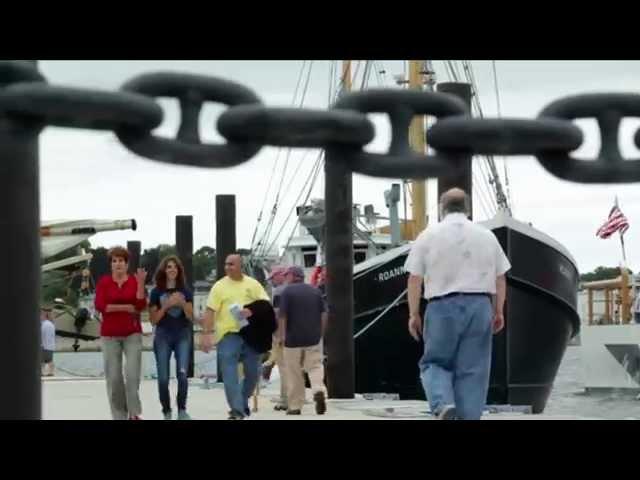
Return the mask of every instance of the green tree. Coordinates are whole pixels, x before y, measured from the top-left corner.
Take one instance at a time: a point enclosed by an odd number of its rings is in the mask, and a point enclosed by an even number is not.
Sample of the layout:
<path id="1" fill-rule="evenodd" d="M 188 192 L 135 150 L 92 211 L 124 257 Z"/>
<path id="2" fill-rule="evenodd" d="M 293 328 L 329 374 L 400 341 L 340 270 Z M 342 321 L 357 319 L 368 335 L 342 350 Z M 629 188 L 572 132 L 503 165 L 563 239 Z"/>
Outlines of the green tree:
<path id="1" fill-rule="evenodd" d="M 193 258 L 193 269 L 194 281 L 204 280 L 216 266 L 216 252 L 214 248 L 207 246 L 203 246 L 194 253 Z"/>
<path id="2" fill-rule="evenodd" d="M 587 282 L 603 280 L 614 279 L 620 276 L 620 267 L 612 267 L 598 266 L 594 271 L 579 275 L 582 282 Z M 630 269 L 630 273 L 633 274 L 633 273 Z"/>
<path id="3" fill-rule="evenodd" d="M 165 256 L 177 254 L 175 246 L 176 245 L 160 244 L 155 247 L 145 249 L 141 255 L 140 263 L 141 267 L 146 269 L 148 273 L 147 280 L 148 283 L 153 283 L 153 278 L 160 262 Z"/>

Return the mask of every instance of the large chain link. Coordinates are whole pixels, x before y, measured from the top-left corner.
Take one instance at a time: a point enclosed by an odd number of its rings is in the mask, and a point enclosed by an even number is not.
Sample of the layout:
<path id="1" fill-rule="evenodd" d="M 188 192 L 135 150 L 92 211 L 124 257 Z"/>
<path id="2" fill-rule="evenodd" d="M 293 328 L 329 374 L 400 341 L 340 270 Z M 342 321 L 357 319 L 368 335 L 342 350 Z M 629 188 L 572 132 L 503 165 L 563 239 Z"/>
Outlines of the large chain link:
<path id="1" fill-rule="evenodd" d="M 377 89 L 351 93 L 342 97 L 328 110 L 266 107 L 252 90 L 235 82 L 209 76 L 163 72 L 140 75 L 125 83 L 119 92 L 53 86 L 28 62 L 0 61 L 0 117 L 29 122 L 40 128 L 47 125 L 114 131 L 124 146 L 140 156 L 172 164 L 219 168 L 236 166 L 253 158 L 264 145 L 328 149 L 352 171 L 372 176 L 416 178 L 438 177 L 455 173 L 467 155 L 533 155 L 547 171 L 564 180 L 587 183 L 640 182 L 640 159 L 625 160 L 620 153 L 618 142 L 621 118 L 640 117 L 640 95 L 620 93 L 581 95 L 559 99 L 543 109 L 537 119 L 471 119 L 468 109 L 460 99 L 445 93 L 389 89 Z M 597 119 L 603 145 L 595 160 L 579 160 L 569 155 L 583 144 L 583 134 L 571 120 L 590 117 Z M 202 144 L 199 128 L 200 113 L 205 102 L 221 103 L 229 107 L 218 119 L 217 130 L 228 142 L 223 144 Z M 435 116 L 439 121 L 426 133 L 435 153 L 428 155 L 419 155 L 410 147 L 408 136 L 409 124 L 416 115 Z M 181 123 L 175 139 L 159 137 L 151 132 L 162 123 L 164 114 L 155 97 L 171 97 L 180 101 Z M 374 139 L 375 129 L 368 117 L 369 113 L 383 113 L 389 116 L 391 128 L 391 146 L 386 154 L 364 152 L 364 147 Z M 633 138 L 640 147 L 640 131 Z"/>
<path id="2" fill-rule="evenodd" d="M 347 95 L 338 100 L 333 108 L 340 109 L 355 110 L 362 113 L 385 113 L 389 116 L 391 125 L 391 144 L 388 153 L 382 154 L 359 152 L 346 153 L 342 155 L 342 159 L 351 170 L 371 176 L 417 178 L 436 177 L 449 174 L 461 168 L 464 157 L 453 151 L 435 155 L 424 155 L 416 153 L 409 143 L 409 126 L 415 115 L 430 115 L 440 118 L 458 115 L 468 115 L 468 110 L 463 101 L 451 95 L 432 92 L 424 92 L 409 90 L 372 89 Z"/>
<path id="3" fill-rule="evenodd" d="M 640 94 L 611 93 L 607 94 L 589 94 L 566 97 L 550 104 L 540 113 L 539 118 L 555 118 L 565 120 L 571 120 L 581 118 L 596 118 L 601 136 L 601 148 L 594 162 L 574 159 L 565 152 L 541 153 L 537 155 L 539 162 L 549 171 L 558 177 L 576 182 L 589 183 L 616 183 L 640 181 L 640 158 L 626 161 L 622 156 L 618 147 L 621 120 L 625 117 L 640 117 Z M 637 132 L 635 138 L 637 145 L 639 136 Z"/>
<path id="4" fill-rule="evenodd" d="M 123 85 L 121 90 L 154 97 L 170 97 L 179 99 L 181 114 L 181 123 L 175 140 L 154 136 L 151 132 L 134 129 L 123 129 L 117 132 L 118 137 L 122 143 L 132 151 L 144 157 L 168 163 L 205 167 L 230 167 L 243 163 L 255 155 L 263 144 L 254 142 L 241 143 L 231 142 L 225 145 L 202 144 L 199 132 L 199 118 L 203 105 L 206 101 L 220 103 L 231 106 L 261 103 L 257 95 L 251 90 L 237 83 L 222 79 L 207 76 L 165 72 L 140 75 L 134 78 Z"/>

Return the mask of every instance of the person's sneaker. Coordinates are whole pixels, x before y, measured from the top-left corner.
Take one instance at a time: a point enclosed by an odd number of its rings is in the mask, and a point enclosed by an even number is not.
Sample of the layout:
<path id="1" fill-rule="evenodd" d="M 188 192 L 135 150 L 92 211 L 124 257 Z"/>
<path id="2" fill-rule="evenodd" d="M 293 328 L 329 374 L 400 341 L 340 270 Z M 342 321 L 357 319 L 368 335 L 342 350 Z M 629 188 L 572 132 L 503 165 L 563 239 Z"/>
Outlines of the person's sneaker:
<path id="1" fill-rule="evenodd" d="M 172 412 L 170 411 L 166 412 L 163 412 L 163 416 L 164 420 L 172 420 Z"/>
<path id="2" fill-rule="evenodd" d="M 130 415 L 129 420 L 143 420 L 141 416 L 139 415 L 133 415 L 135 416 L 131 416 Z"/>
<path id="3" fill-rule="evenodd" d="M 325 395 L 323 391 L 319 391 L 314 394 L 315 407 L 317 415 L 323 415 L 326 411 L 326 406 Z"/>
<path id="4" fill-rule="evenodd" d="M 187 410 L 180 410 L 178 411 L 177 420 L 191 420 L 191 419 L 190 415 L 185 411 Z"/>
<path id="5" fill-rule="evenodd" d="M 447 405 L 439 412 L 438 417 L 437 415 L 438 420 L 458 420 L 455 406 L 451 405 Z"/>
<path id="6" fill-rule="evenodd" d="M 286 414 L 289 415 L 301 415 L 301 410 L 297 409 L 298 410 L 287 410 Z"/>
<path id="7" fill-rule="evenodd" d="M 274 410 L 279 411 L 285 411 L 288 409 L 287 405 L 283 404 L 278 404 L 274 406 Z"/>
<path id="8" fill-rule="evenodd" d="M 243 420 L 244 418 L 245 417 L 241 414 L 237 412 L 231 411 L 228 418 L 230 420 Z"/>

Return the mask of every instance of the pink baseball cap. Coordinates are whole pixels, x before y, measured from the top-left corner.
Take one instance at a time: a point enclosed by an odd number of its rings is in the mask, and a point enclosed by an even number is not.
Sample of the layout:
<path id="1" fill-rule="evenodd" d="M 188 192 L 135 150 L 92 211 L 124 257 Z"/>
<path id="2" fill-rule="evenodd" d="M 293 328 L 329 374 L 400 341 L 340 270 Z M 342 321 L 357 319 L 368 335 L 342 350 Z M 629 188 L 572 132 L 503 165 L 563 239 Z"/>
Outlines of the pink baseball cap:
<path id="1" fill-rule="evenodd" d="M 284 266 L 279 265 L 277 266 L 272 267 L 271 271 L 268 277 L 267 276 L 267 280 L 271 280 L 274 276 L 280 275 L 284 275 L 288 269 Z"/>

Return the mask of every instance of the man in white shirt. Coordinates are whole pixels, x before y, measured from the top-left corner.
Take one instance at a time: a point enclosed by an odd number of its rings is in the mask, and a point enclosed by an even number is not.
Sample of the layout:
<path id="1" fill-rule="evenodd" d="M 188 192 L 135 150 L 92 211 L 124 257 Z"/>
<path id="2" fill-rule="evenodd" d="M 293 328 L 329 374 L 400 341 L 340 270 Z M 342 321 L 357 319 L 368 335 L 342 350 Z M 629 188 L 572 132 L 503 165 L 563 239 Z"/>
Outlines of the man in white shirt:
<path id="1" fill-rule="evenodd" d="M 409 327 L 410 334 L 418 341 L 421 333 L 425 343 L 425 350 L 419 364 L 421 380 L 433 413 L 440 419 L 480 419 L 485 406 L 489 382 L 492 341 L 492 333 L 498 333 L 504 326 L 503 308 L 506 294 L 505 274 L 511 266 L 496 237 L 491 231 L 470 221 L 467 217 L 469 210 L 469 198 L 463 190 L 455 188 L 443 193 L 440 203 L 442 222 L 423 231 L 415 241 L 404 266 L 408 273 Z M 421 288 L 424 280 L 424 296 L 428 301 L 423 329 L 419 311 Z"/>
<path id="2" fill-rule="evenodd" d="M 46 309 L 41 309 L 41 337 L 42 359 L 42 363 L 44 366 L 42 373 L 43 376 L 54 376 L 54 369 L 53 356 L 55 349 L 55 327 L 49 318 L 50 310 Z"/>

